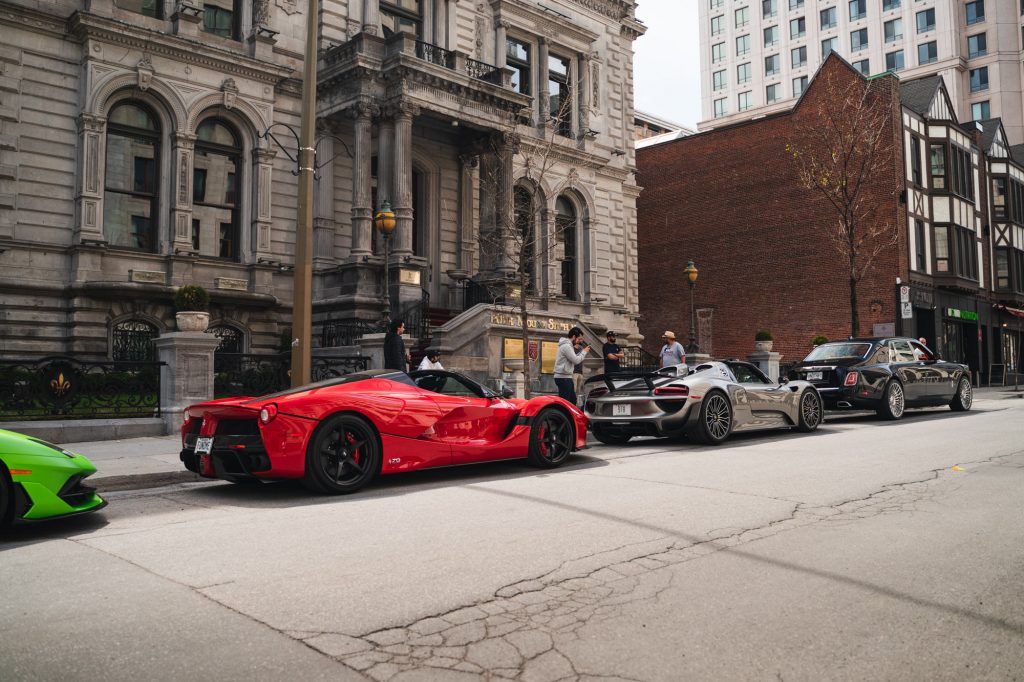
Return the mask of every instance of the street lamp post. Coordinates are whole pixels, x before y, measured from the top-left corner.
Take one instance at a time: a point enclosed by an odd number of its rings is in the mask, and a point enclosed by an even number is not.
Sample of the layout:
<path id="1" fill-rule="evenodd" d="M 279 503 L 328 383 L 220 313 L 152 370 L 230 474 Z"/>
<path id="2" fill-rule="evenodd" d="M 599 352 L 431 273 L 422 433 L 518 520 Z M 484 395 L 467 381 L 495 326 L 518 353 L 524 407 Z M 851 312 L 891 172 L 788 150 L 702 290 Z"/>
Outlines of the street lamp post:
<path id="1" fill-rule="evenodd" d="M 684 271 L 688 279 L 690 292 L 690 300 L 691 316 L 689 336 L 688 353 L 695 353 L 699 351 L 699 347 L 696 342 L 695 329 L 694 289 L 698 274 L 698 270 L 695 265 L 693 260 L 689 260 Z"/>
<path id="2" fill-rule="evenodd" d="M 389 239 L 396 226 L 396 220 L 389 201 L 384 200 L 374 218 L 375 226 L 382 236 L 384 241 L 384 253 L 383 316 L 386 321 L 390 322 L 390 293 L 389 270 Z"/>

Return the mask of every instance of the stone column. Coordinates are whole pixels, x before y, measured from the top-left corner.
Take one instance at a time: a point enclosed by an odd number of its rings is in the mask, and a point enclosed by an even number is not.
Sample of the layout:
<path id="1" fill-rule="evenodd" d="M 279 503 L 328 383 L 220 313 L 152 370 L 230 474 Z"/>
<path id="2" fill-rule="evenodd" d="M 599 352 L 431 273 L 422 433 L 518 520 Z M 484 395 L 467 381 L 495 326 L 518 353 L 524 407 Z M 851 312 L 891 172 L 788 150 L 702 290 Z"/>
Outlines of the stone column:
<path id="1" fill-rule="evenodd" d="M 171 134 L 174 151 L 174 169 L 171 217 L 173 229 L 173 240 L 171 251 L 176 254 L 188 254 L 196 251 L 192 239 L 192 203 L 195 135 L 176 132 Z"/>
<path id="2" fill-rule="evenodd" d="M 336 225 L 334 218 L 334 162 L 330 161 L 316 170 L 314 181 L 314 201 L 313 246 L 312 259 L 314 271 L 327 269 L 335 264 L 334 254 Z M 327 133 L 319 140 L 316 155 L 316 161 L 333 159 L 335 152 L 335 139 Z"/>
<path id="3" fill-rule="evenodd" d="M 273 161 L 276 156 L 276 151 L 268 147 L 254 149 L 253 158 L 256 178 L 251 240 L 251 249 L 254 261 L 258 263 L 260 259 L 269 260 L 274 259 L 271 249 L 272 195 L 272 181 Z"/>
<path id="4" fill-rule="evenodd" d="M 440 46 L 447 49 L 446 40 L 446 12 L 445 12 L 447 0 L 433 0 L 433 44 Z"/>
<path id="5" fill-rule="evenodd" d="M 359 102 L 350 112 L 354 119 L 354 157 L 352 161 L 353 179 L 351 220 L 352 224 L 352 239 L 350 260 L 358 261 L 371 254 L 372 234 L 372 194 L 371 190 L 372 122 L 373 107 L 369 103 Z"/>
<path id="6" fill-rule="evenodd" d="M 538 39 L 538 56 L 536 72 L 535 92 L 538 93 L 538 105 L 540 109 L 538 113 L 538 127 L 543 127 L 547 125 L 550 114 L 550 100 L 548 86 L 548 75 L 549 47 L 546 39 L 542 37 Z"/>
<path id="7" fill-rule="evenodd" d="M 590 98 L 590 68 L 588 55 L 579 52 L 576 59 L 577 73 L 576 89 L 577 95 L 575 105 L 577 115 L 575 119 L 578 123 L 578 135 L 582 138 L 584 133 L 590 128 L 590 110 L 589 106 Z"/>
<path id="8" fill-rule="evenodd" d="M 395 257 L 412 256 L 413 248 L 412 181 L 411 163 L 412 157 L 412 121 L 414 116 L 418 114 L 418 107 L 403 103 L 397 108 L 394 127 L 393 206 L 396 217 L 396 228 L 393 240 Z"/>
<path id="9" fill-rule="evenodd" d="M 380 23 L 379 0 L 363 0 L 363 18 L 362 31 L 372 35 L 378 35 Z"/>
<path id="10" fill-rule="evenodd" d="M 496 203 L 495 207 L 496 223 L 502 247 L 497 255 L 499 259 L 495 268 L 501 275 L 509 275 L 515 271 L 515 241 L 510 234 L 514 226 L 514 172 L 513 165 L 515 136 L 507 133 L 499 133 L 498 144 Z"/>
<path id="11" fill-rule="evenodd" d="M 79 148 L 81 149 L 81 182 L 76 199 L 77 206 L 76 243 L 106 243 L 103 231 L 103 180 L 105 168 L 105 147 L 104 142 L 106 117 L 83 114 L 78 119 Z"/>
<path id="12" fill-rule="evenodd" d="M 470 275 L 475 272 L 474 256 L 476 252 L 479 236 L 477 230 L 479 225 L 475 219 L 474 202 L 474 176 L 478 163 L 478 157 L 474 155 L 460 155 L 459 159 L 460 163 L 458 215 L 458 229 L 457 238 L 459 245 L 457 260 L 457 269 L 461 270 Z"/>
<path id="13" fill-rule="evenodd" d="M 161 367 L 160 400 L 161 411 L 168 435 L 180 428 L 182 410 L 189 405 L 213 399 L 214 390 L 214 352 L 220 340 L 216 337 L 202 332 L 176 332 L 162 335 L 154 340 L 159 362 L 166 363 Z"/>
<path id="14" fill-rule="evenodd" d="M 507 29 L 510 24 L 506 21 L 500 21 L 495 23 L 495 41 L 494 64 L 500 69 L 506 65 L 506 55 Z"/>
<path id="15" fill-rule="evenodd" d="M 378 185 L 377 197 L 378 205 L 373 208 L 378 209 L 385 200 L 391 202 L 393 208 L 396 201 L 393 184 L 393 170 L 395 139 L 395 127 L 393 119 L 386 115 L 380 121 L 379 128 L 378 151 Z"/>
<path id="16" fill-rule="evenodd" d="M 757 365 L 762 372 L 766 375 L 774 382 L 778 382 L 779 378 L 780 365 L 780 361 L 782 354 L 769 351 L 765 352 L 757 351 L 747 355 L 747 360 L 753 364 Z"/>

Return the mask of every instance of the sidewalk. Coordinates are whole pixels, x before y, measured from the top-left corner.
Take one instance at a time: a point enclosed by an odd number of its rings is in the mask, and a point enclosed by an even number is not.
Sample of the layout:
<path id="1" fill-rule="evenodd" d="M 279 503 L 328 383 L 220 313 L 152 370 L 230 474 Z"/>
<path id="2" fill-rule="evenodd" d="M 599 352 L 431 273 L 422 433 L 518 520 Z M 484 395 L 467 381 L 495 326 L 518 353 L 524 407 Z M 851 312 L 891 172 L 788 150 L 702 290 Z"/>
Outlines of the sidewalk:
<path id="1" fill-rule="evenodd" d="M 203 480 L 185 469 L 179 458 L 181 448 L 180 437 L 176 434 L 171 436 L 130 438 L 113 440 L 66 443 L 60 447 L 87 456 L 97 466 L 97 473 L 90 478 L 90 483 L 103 491 L 150 487 L 178 482 Z M 1024 385 L 1016 393 L 1012 386 L 974 389 L 977 401 L 986 401 L 1024 398 Z"/>

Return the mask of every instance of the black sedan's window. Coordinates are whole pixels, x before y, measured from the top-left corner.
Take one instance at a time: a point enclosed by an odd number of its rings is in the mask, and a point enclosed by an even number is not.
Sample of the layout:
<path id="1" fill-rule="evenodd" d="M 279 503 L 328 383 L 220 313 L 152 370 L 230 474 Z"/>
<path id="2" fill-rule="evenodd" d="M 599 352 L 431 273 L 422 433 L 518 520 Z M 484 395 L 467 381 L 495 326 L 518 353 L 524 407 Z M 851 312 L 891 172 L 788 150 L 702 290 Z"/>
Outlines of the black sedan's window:
<path id="1" fill-rule="evenodd" d="M 804 361 L 823 361 L 844 358 L 864 358 L 871 349 L 872 343 L 856 342 L 834 342 L 820 345 L 813 349 L 806 357 Z"/>

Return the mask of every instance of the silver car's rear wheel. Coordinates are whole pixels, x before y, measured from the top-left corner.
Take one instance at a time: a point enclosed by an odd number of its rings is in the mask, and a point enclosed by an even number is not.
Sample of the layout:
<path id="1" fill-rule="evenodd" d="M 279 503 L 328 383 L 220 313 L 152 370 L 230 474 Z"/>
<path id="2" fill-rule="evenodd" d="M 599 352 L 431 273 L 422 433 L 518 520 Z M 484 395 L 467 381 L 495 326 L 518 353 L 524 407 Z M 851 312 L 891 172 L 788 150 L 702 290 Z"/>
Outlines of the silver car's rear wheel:
<path id="1" fill-rule="evenodd" d="M 804 432 L 810 432 L 816 430 L 822 421 L 822 402 L 816 390 L 808 388 L 803 394 L 800 401 L 800 411 L 798 419 L 797 430 Z"/>
<path id="2" fill-rule="evenodd" d="M 730 402 L 726 395 L 719 391 L 714 391 L 705 395 L 698 415 L 698 419 L 692 431 L 693 436 L 700 442 L 715 445 L 719 444 L 727 438 L 733 425 L 733 412 Z"/>

